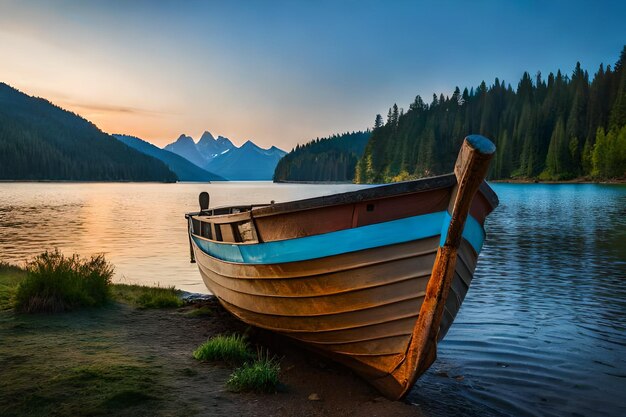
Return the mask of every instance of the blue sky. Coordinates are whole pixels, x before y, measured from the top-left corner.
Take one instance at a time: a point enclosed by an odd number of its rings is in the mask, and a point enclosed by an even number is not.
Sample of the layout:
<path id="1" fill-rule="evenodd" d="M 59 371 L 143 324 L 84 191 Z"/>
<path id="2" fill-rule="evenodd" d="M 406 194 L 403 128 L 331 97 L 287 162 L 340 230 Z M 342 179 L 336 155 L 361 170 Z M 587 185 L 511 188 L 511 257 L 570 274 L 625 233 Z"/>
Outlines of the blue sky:
<path id="1" fill-rule="evenodd" d="M 273 144 L 286 149 L 317 136 L 366 128 L 372 124 L 376 113 L 384 114 L 394 102 L 405 109 L 418 93 L 428 102 L 433 93 L 451 94 L 455 86 L 474 86 L 498 77 L 516 85 L 523 71 L 548 73 L 560 69 L 569 74 L 578 60 L 593 75 L 600 63 L 614 64 L 626 40 L 626 2 L 544 1 L 217 1 L 157 1 L 0 0 L 0 79 L 30 94 L 43 96 L 88 118 L 107 132 L 134 134 L 162 146 L 183 132 L 197 139 L 204 130 L 229 137 L 238 145 L 249 139 L 267 147 Z"/>

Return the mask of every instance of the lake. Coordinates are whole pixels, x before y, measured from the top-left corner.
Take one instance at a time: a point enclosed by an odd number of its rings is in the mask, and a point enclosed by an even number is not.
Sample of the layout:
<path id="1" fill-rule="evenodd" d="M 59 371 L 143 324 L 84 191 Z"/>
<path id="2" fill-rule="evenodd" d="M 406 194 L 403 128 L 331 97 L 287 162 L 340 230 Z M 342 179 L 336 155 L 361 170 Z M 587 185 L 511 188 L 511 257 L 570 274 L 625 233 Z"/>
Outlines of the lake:
<path id="1" fill-rule="evenodd" d="M 439 349 L 438 360 L 413 388 L 407 400 L 419 406 L 426 415 L 525 416 L 564 416 L 626 415 L 626 187 L 617 185 L 563 184 L 494 184 L 502 204 L 486 221 L 488 234 L 471 287 L 458 316 Z M 276 202 L 353 190 L 363 186 L 351 185 L 308 185 L 234 182 L 206 184 L 72 183 L 0 183 L 0 261 L 19 263 L 49 248 L 85 255 L 103 252 L 116 268 L 116 281 L 165 286 L 172 285 L 191 292 L 206 292 L 195 265 L 190 263 L 184 212 L 196 211 L 199 191 L 209 191 L 212 205 Z"/>

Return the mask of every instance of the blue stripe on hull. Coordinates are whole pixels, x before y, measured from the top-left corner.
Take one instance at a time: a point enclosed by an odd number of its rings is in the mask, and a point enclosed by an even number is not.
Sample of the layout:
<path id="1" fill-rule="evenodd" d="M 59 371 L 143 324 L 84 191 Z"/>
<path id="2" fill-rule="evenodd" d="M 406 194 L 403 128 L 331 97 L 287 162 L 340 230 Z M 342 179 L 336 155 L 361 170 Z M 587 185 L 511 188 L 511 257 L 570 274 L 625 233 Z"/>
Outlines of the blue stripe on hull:
<path id="1" fill-rule="evenodd" d="M 450 218 L 447 211 L 438 212 L 381 223 L 301 238 L 255 244 L 237 244 L 210 242 L 193 236 L 194 241 L 199 248 L 210 256 L 226 261 L 250 264 L 271 264 L 301 261 L 319 258 L 412 241 L 441 235 L 441 242 L 445 241 Z M 463 236 L 479 254 L 485 236 L 483 228 L 476 220 L 469 216 L 464 229 Z"/>
<path id="2" fill-rule="evenodd" d="M 481 252 L 482 247 L 485 237 L 485 233 L 483 227 L 470 215 L 468 215 L 462 236 L 467 240 L 478 254 Z M 447 236 L 447 232 L 451 219 L 451 215 L 445 210 L 441 231 L 440 246 L 444 245 Z"/>

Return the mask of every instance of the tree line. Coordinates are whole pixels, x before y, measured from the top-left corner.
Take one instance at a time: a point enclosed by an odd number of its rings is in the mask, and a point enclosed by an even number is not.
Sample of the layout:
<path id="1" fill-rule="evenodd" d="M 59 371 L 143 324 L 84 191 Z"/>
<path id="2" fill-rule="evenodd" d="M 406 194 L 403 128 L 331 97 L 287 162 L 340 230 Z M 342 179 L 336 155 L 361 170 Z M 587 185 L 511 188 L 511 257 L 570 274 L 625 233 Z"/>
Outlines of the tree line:
<path id="1" fill-rule="evenodd" d="M 559 71 L 545 78 L 539 71 L 533 78 L 528 72 L 524 73 L 516 89 L 497 78 L 489 87 L 484 81 L 476 88 L 456 88 L 451 96 L 435 95 L 428 104 L 418 95 L 406 112 L 395 103 L 389 110 L 385 121 L 380 114 L 376 116 L 372 133 L 363 155 L 357 164 L 355 181 L 363 183 L 376 183 L 405 180 L 450 172 L 464 136 L 475 133 L 482 134 L 495 142 L 497 149 L 489 174 L 490 179 L 524 178 L 547 180 L 565 180 L 583 176 L 598 179 L 618 178 L 626 175 L 626 45 L 614 67 L 600 65 L 593 78 L 577 63 L 570 76 Z"/>
<path id="2" fill-rule="evenodd" d="M 353 181 L 358 160 L 363 152 L 370 135 L 370 131 L 360 131 L 331 136 L 326 138 L 317 138 L 303 145 L 299 144 L 294 148 L 278 162 L 274 175 L 274 181 L 325 181 L 340 182 Z"/>

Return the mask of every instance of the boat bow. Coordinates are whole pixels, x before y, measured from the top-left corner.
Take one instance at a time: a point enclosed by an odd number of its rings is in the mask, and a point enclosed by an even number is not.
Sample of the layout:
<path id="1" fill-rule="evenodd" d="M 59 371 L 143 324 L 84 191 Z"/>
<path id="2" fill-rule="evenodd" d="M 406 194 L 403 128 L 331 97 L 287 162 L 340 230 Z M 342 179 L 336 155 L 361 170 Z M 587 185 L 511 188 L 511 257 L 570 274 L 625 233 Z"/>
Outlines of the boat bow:
<path id="1" fill-rule="evenodd" d="M 390 399 L 399 399 L 406 395 L 420 375 L 426 371 L 436 358 L 439 329 L 444 309 L 456 267 L 457 255 L 461 242 L 463 231 L 473 199 L 485 177 L 496 148 L 491 141 L 479 134 L 466 137 L 456 162 L 454 172 L 457 179 L 451 198 L 450 221 L 443 244 L 439 246 L 431 276 L 428 282 L 424 299 L 405 355 L 394 371 L 387 376 L 371 382 Z"/>

